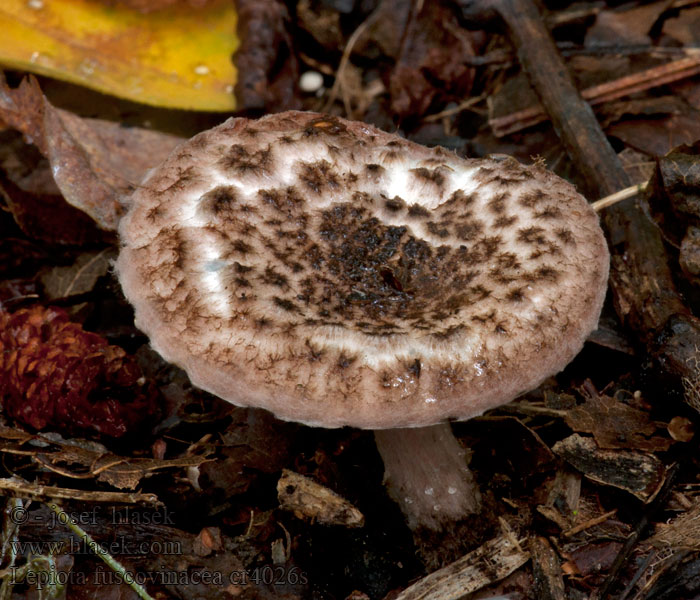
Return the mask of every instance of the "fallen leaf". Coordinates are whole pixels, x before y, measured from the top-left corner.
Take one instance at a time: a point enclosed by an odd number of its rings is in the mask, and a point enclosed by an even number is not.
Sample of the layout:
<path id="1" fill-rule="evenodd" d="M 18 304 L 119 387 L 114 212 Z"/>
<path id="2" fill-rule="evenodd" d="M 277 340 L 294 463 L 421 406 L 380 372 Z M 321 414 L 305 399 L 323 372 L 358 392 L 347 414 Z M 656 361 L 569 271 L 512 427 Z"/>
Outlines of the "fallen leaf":
<path id="1" fill-rule="evenodd" d="M 111 453 L 101 444 L 87 440 L 64 440 L 54 433 L 34 434 L 18 429 L 0 425 L 0 453 L 11 454 L 33 455 L 34 460 L 47 468 L 58 472 L 65 477 L 76 479 L 96 479 L 122 489 L 134 489 L 142 478 L 148 474 L 165 469 L 187 469 L 198 466 L 208 461 L 207 455 L 186 455 L 166 460 L 123 456 Z"/>
<path id="2" fill-rule="evenodd" d="M 94 461 L 90 465 L 92 473 L 98 474 L 96 479 L 120 489 L 135 489 L 143 477 L 150 473 L 168 468 L 189 468 L 199 466 L 207 460 L 206 456 L 187 456 L 180 458 L 164 460 L 128 458 L 116 460 L 120 457 L 106 456 Z M 105 469 L 104 465 L 111 465 Z"/>
<path id="3" fill-rule="evenodd" d="M 409 17 L 408 24 L 402 34 L 402 40 L 395 66 L 391 73 L 389 83 L 392 110 L 402 118 L 422 116 L 435 101 L 443 102 L 450 100 L 460 100 L 469 94 L 475 71 L 467 62 L 475 53 L 474 34 L 460 27 L 453 12 L 439 2 L 421 3 L 422 9 L 419 14 Z M 390 13 L 396 12 L 395 3 L 385 1 L 381 7 Z"/>
<path id="4" fill-rule="evenodd" d="M 261 480 L 261 474 L 270 474 L 278 472 L 289 462 L 291 441 L 298 428 L 297 424 L 282 422 L 276 419 L 269 412 L 257 409 L 235 407 L 228 411 L 231 423 L 221 435 L 221 444 L 218 448 L 218 461 L 202 464 L 201 473 L 208 489 L 223 493 L 225 497 L 231 498 L 246 491 L 255 482 Z"/>
<path id="5" fill-rule="evenodd" d="M 18 88 L 12 90 L 0 79 L 0 120 L 23 134 L 27 142 L 35 145 L 48 160 L 54 180 L 66 201 L 92 218 L 105 231 L 114 231 L 124 210 L 123 203 L 148 170 L 163 161 L 182 140 L 175 136 L 137 128 L 125 128 L 116 123 L 94 119 L 83 119 L 69 112 L 54 108 L 45 98 L 34 78 L 22 82 Z"/>
<path id="6" fill-rule="evenodd" d="M 680 249 L 679 262 L 682 269 L 687 278 L 696 285 L 700 284 L 700 141 L 689 145 L 684 144 L 675 148 L 658 160 L 655 173 L 649 184 L 649 205 L 654 219 L 669 242 Z"/>
<path id="7" fill-rule="evenodd" d="M 227 0 L 213 0 L 197 10 L 183 1 L 147 16 L 123 6 L 110 6 L 87 0 L 4 0 L 0 5 L 0 26 L 4 34 L 0 39 L 0 64 L 10 68 L 50 76 L 138 102 L 164 107 L 212 111 L 231 111 L 236 108 L 232 91 L 237 71 L 229 58 L 239 45 L 235 34 L 236 16 L 233 3 Z"/>
<path id="8" fill-rule="evenodd" d="M 92 291 L 98 279 L 108 273 L 112 262 L 116 257 L 117 252 L 113 246 L 99 251 L 84 253 L 78 256 L 74 264 L 66 267 L 54 267 L 46 270 L 39 275 L 46 297 L 50 300 L 62 299 L 86 293 Z"/>
<path id="9" fill-rule="evenodd" d="M 620 401 L 608 396 L 588 397 L 585 403 L 567 411 L 565 418 L 568 425 L 576 432 L 592 433 L 599 447 L 604 449 L 625 448 L 640 450 L 645 450 L 650 452 L 667 450 L 673 442 L 670 438 L 654 435 L 659 427 L 651 420 L 647 412 L 633 408 Z"/>
<path id="10" fill-rule="evenodd" d="M 594 24 L 588 31 L 585 38 L 585 46 L 632 44 L 648 45 L 652 42 L 649 36 L 651 28 L 667 8 L 667 3 L 663 2 L 651 2 L 653 3 L 640 6 L 635 6 L 627 10 L 609 9 L 602 10 L 597 16 Z"/>
<path id="11" fill-rule="evenodd" d="M 634 118 L 617 122 L 606 129 L 607 134 L 622 141 L 626 145 L 646 154 L 654 156 L 663 156 L 676 146 L 683 144 L 691 144 L 700 138 L 700 112 L 689 106 L 683 114 L 673 114 L 656 118 L 648 118 L 642 119 Z"/>
<path id="12" fill-rule="evenodd" d="M 571 552 L 568 556 L 568 568 L 575 574 L 579 576 L 591 576 L 601 572 L 606 572 L 612 565 L 619 553 L 623 543 L 612 541 L 606 541 L 601 543 L 591 543 L 585 544 Z"/>
<path id="13" fill-rule="evenodd" d="M 655 162 L 651 157 L 631 149 L 632 148 L 624 148 L 618 155 L 625 171 L 629 177 L 632 184 L 640 184 L 648 182 L 654 173 L 655 167 Z"/>
<path id="14" fill-rule="evenodd" d="M 0 175 L 0 193 L 20 230 L 30 238 L 51 244 L 81 245 L 107 241 L 105 234 L 96 227 L 94 221 L 82 211 L 67 203 L 60 194 L 32 194 L 23 191 L 5 178 Z"/>
<path id="15" fill-rule="evenodd" d="M 663 26 L 662 33 L 672 37 L 685 47 L 697 47 L 700 42 L 700 7 L 688 7 L 678 12 L 677 16 L 666 19 Z"/>

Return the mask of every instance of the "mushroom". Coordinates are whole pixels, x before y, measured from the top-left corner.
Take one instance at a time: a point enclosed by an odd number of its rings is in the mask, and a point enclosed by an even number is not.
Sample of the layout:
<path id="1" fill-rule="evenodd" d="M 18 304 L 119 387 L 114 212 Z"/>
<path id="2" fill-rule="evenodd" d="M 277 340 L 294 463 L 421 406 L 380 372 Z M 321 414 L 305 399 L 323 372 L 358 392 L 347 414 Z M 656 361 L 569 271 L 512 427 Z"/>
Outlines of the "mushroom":
<path id="1" fill-rule="evenodd" d="M 116 268 L 125 295 L 134 306 L 136 325 L 149 336 L 152 345 L 164 358 L 184 368 L 195 385 L 237 405 L 267 408 L 280 418 L 323 427 L 349 426 L 374 429 L 387 474 L 412 526 L 439 528 L 444 519 L 456 520 L 478 509 L 480 496 L 447 421 L 469 419 L 529 391 L 570 363 L 597 322 L 605 294 L 609 260 L 606 243 L 594 212 L 572 186 L 537 164 L 527 167 L 508 157 L 466 160 L 442 148 L 426 148 L 363 123 L 307 112 L 284 112 L 254 120 L 234 118 L 185 142 L 159 167 L 152 171 L 132 197 L 130 208 L 118 227 L 122 245 Z"/>

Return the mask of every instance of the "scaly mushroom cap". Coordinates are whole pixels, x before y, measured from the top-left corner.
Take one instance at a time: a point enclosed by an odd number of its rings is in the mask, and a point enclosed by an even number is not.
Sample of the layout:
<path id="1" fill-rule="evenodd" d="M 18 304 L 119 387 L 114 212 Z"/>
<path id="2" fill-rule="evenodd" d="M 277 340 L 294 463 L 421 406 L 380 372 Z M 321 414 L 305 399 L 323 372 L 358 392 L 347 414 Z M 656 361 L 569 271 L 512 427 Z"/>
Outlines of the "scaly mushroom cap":
<path id="1" fill-rule="evenodd" d="M 183 367 L 194 384 L 237 405 L 264 407 L 284 419 L 328 427 L 348 425 L 373 429 L 428 425 L 447 419 L 466 419 L 509 401 L 563 368 L 578 352 L 599 318 L 608 273 L 608 250 L 595 213 L 571 185 L 539 166 L 525 167 L 513 159 L 464 160 L 441 148 L 426 148 L 362 123 L 306 112 L 286 112 L 257 120 L 232 119 L 185 142 L 144 181 L 119 229 L 123 246 L 116 267 L 125 295 L 135 307 L 136 323 L 162 357 Z"/>

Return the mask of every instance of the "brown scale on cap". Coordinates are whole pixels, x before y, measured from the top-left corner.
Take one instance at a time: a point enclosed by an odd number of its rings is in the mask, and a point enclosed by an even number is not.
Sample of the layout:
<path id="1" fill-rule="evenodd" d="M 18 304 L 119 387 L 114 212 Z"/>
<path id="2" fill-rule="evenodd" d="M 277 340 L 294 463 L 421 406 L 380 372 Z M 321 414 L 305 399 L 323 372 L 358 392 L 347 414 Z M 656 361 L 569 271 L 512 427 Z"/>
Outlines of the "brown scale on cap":
<path id="1" fill-rule="evenodd" d="M 184 367 L 195 384 L 236 404 L 265 407 L 282 418 L 331 427 L 349 425 L 374 429 L 425 425 L 451 418 L 466 419 L 532 388 L 570 362 L 597 321 L 606 288 L 609 254 L 595 214 L 572 186 L 540 167 L 525 167 L 513 160 L 464 160 L 441 148 L 428 149 L 361 123 L 309 113 L 287 112 L 253 121 L 235 118 L 186 142 L 142 184 L 119 228 L 123 245 L 117 268 L 125 293 L 136 309 L 136 321 L 163 357 Z"/>

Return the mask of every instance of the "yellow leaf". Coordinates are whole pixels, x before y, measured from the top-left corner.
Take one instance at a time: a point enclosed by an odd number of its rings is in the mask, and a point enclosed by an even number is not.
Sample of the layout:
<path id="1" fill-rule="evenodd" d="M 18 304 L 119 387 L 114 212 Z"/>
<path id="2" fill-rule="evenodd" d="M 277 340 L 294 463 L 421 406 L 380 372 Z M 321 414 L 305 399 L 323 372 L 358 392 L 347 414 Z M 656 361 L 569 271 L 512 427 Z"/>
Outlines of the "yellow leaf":
<path id="1" fill-rule="evenodd" d="M 231 111 L 236 107 L 232 91 L 237 75 L 230 57 L 239 44 L 236 35 L 236 16 L 232 0 L 213 0 L 204 7 L 195 9 L 183 2 L 159 11 L 145 14 L 120 6 L 107 6 L 97 1 L 83 0 L 0 0 L 0 66 L 41 74 L 75 83 L 130 100 L 163 107 L 213 111 Z"/>

